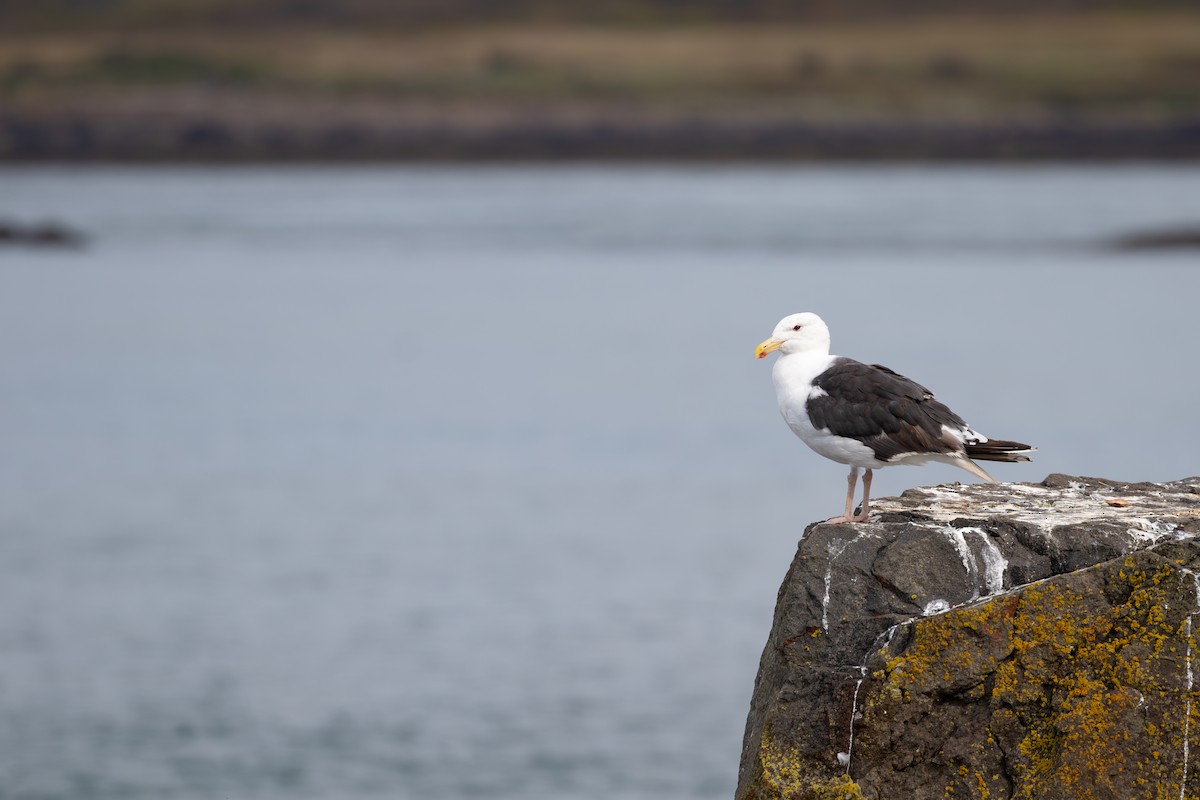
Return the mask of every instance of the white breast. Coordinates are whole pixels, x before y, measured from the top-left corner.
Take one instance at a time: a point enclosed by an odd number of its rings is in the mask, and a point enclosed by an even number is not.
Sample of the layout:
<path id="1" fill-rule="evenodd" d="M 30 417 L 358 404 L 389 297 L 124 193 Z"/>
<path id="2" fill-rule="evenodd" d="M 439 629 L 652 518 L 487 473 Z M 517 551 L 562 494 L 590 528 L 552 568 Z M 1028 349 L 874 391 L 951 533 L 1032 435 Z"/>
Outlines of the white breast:
<path id="1" fill-rule="evenodd" d="M 806 410 L 807 399 L 815 393 L 824 393 L 820 388 L 812 386 L 812 381 L 829 367 L 837 357 L 824 354 L 796 353 L 783 355 L 776 360 L 772 372 L 780 411 L 791 430 L 815 452 L 836 462 L 864 468 L 877 468 L 887 465 L 874 457 L 872 449 L 853 439 L 835 436 L 826 429 L 813 427 Z"/>

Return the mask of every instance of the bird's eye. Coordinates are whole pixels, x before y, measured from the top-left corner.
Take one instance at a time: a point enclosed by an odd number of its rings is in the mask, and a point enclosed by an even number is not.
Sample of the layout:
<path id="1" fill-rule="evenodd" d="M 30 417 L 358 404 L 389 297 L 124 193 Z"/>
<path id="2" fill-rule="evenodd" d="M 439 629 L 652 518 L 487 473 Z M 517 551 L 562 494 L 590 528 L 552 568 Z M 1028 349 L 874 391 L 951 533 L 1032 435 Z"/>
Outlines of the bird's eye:
<path id="1" fill-rule="evenodd" d="M 802 326 L 798 324 L 794 326 L 792 330 L 794 331 L 798 331 L 800 330 Z"/>

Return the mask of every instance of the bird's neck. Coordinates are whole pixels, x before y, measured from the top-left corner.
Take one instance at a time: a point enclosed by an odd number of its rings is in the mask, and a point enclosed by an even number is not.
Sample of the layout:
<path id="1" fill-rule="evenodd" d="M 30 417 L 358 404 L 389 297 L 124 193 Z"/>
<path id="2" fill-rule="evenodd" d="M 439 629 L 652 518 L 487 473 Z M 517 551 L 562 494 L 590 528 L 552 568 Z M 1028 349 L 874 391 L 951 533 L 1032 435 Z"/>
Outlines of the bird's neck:
<path id="1" fill-rule="evenodd" d="M 777 360 L 772 371 L 777 383 L 781 381 L 791 384 L 804 383 L 809 383 L 828 368 L 836 357 L 829 354 L 828 350 L 813 349 L 782 354 Z"/>
<path id="2" fill-rule="evenodd" d="M 823 346 L 813 345 L 801 349 L 793 350 L 781 349 L 780 360 L 788 359 L 805 360 L 821 360 L 831 358 L 828 343 Z"/>

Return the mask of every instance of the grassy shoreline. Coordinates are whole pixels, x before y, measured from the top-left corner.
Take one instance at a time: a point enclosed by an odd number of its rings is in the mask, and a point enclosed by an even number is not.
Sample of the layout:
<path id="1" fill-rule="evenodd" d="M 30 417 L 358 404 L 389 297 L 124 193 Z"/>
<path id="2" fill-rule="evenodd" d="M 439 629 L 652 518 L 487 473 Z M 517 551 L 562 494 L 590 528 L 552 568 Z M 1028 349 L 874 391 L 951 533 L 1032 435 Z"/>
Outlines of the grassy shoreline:
<path id="1" fill-rule="evenodd" d="M 1200 11 L 1176 8 L 1128 12 L 1107 11 L 953 15 L 764 25 L 720 23 L 639 28 L 570 24 L 463 26 L 431 30 L 278 28 L 270 31 L 154 30 L 82 30 L 0 35 L 0 158 L 213 159 L 612 157 L 750 158 L 867 157 L 1200 157 Z"/>

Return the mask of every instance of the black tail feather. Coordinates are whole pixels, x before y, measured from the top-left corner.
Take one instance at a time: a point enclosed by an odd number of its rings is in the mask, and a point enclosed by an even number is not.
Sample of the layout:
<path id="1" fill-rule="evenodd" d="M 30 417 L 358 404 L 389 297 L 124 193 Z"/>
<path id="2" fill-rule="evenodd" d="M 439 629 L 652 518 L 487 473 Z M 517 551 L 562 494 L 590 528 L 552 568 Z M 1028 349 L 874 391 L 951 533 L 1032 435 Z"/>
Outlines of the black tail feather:
<path id="1" fill-rule="evenodd" d="M 1027 454 L 1036 450 L 1029 445 L 1013 441 L 991 439 L 986 442 L 975 444 L 967 444 L 965 448 L 967 456 L 972 459 L 1002 462 L 1018 462 L 1031 460 Z"/>

